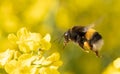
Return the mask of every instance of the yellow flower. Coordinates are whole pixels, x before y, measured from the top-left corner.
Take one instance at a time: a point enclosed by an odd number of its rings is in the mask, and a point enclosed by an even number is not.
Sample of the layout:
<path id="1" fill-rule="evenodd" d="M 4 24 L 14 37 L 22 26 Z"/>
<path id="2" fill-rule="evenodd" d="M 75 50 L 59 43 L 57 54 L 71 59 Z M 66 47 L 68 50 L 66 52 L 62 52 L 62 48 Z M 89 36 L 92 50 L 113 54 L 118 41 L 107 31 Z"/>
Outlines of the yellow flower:
<path id="1" fill-rule="evenodd" d="M 120 58 L 117 58 L 117 59 L 112 62 L 114 63 L 112 63 L 107 67 L 103 73 L 104 74 L 120 74 Z"/>
<path id="2" fill-rule="evenodd" d="M 5 71 L 10 74 L 17 68 L 17 61 L 16 60 L 12 60 L 8 62 L 5 66 Z"/>
<path id="3" fill-rule="evenodd" d="M 32 64 L 31 66 L 32 62 L 36 59 L 36 56 L 33 56 L 29 54 L 25 54 L 21 55 L 18 59 L 19 60 L 12 60 L 5 65 L 5 69 L 7 73 L 13 74 L 17 74 L 15 73 L 19 74 L 30 73 L 30 72 L 32 68 Z"/>
<path id="4" fill-rule="evenodd" d="M 33 74 L 31 73 L 35 74 L 39 74 L 37 73 L 44 74 L 59 74 L 58 70 L 57 70 L 59 66 L 63 65 L 62 64 L 62 60 L 61 62 L 59 57 L 61 56 L 57 53 L 53 53 L 50 57 L 49 55 L 48 58 L 45 59 L 44 56 L 41 58 L 38 57 L 40 56 L 33 56 L 29 54 L 24 54 L 19 57 L 18 60 L 12 60 L 5 65 L 5 69 L 7 73 L 14 74 L 19 73 L 17 74 L 22 74 L 26 73 Z M 49 61 L 48 59 L 49 58 Z"/>
<path id="5" fill-rule="evenodd" d="M 27 30 L 26 28 L 22 28 L 17 32 L 17 36 L 13 34 L 9 34 L 8 38 L 12 41 L 14 41 L 17 45 L 18 43 L 19 50 L 25 53 L 28 52 L 34 51 L 38 51 L 39 48 L 41 48 L 41 50 L 46 50 L 50 49 L 51 45 L 50 40 L 50 35 L 48 34 L 43 38 L 40 37 L 42 36 L 38 33 L 32 33 L 28 31 Z"/>
<path id="6" fill-rule="evenodd" d="M 39 74 L 60 74 L 56 69 L 48 67 L 44 68 L 44 67 L 39 70 Z"/>
<path id="7" fill-rule="evenodd" d="M 53 52 L 52 55 L 46 57 L 45 55 L 44 57 L 45 50 L 46 52 L 49 48 L 50 50 L 51 45 L 50 40 L 51 39 L 50 34 L 46 34 L 46 36 L 42 38 L 40 34 L 38 33 L 33 33 L 29 32 L 26 28 L 21 28 L 17 33 L 17 35 L 13 34 L 9 34 L 8 39 L 12 40 L 12 42 L 16 44 L 18 47 L 18 49 L 12 50 L 9 49 L 2 53 L 0 53 L 0 66 L 5 69 L 5 71 L 9 74 L 60 74 L 58 70 L 57 69 L 62 65 L 62 61 L 60 59 L 60 54 L 57 52 Z"/>
<path id="8" fill-rule="evenodd" d="M 46 50 L 50 49 L 51 46 L 50 41 L 50 35 L 48 33 L 42 40 L 41 38 L 40 45 L 41 50 Z"/>
<path id="9" fill-rule="evenodd" d="M 1 53 L 0 54 L 0 66 L 3 66 L 12 59 L 15 51 L 13 50 L 7 49 L 5 52 Z"/>
<path id="10" fill-rule="evenodd" d="M 18 46 L 20 51 L 24 52 L 24 53 L 33 51 L 37 51 L 37 48 L 38 50 L 40 46 L 39 45 L 41 38 L 40 34 L 38 33 L 32 33 L 26 30 L 28 29 L 24 28 L 21 28 L 17 33 L 17 35 L 11 34 L 9 34 L 8 38 L 13 41 L 15 41 L 15 42 Z"/>
<path id="11" fill-rule="evenodd" d="M 34 61 L 35 66 L 36 65 L 40 65 L 40 67 L 45 67 L 49 66 L 56 69 L 60 66 L 62 65 L 62 61 L 60 61 L 60 54 L 57 52 L 54 53 L 46 58 L 44 57 L 43 57 L 39 59 Z"/>
<path id="12" fill-rule="evenodd" d="M 113 63 L 114 67 L 118 69 L 120 69 L 120 58 L 117 58 Z"/>
<path id="13" fill-rule="evenodd" d="M 57 52 L 54 53 L 46 58 L 44 57 L 40 58 L 42 59 L 35 60 L 34 65 L 35 63 L 36 67 L 40 68 L 39 69 L 38 71 L 40 71 L 37 73 L 44 74 L 60 74 L 57 69 L 62 65 L 62 61 L 60 61 L 60 54 Z"/>

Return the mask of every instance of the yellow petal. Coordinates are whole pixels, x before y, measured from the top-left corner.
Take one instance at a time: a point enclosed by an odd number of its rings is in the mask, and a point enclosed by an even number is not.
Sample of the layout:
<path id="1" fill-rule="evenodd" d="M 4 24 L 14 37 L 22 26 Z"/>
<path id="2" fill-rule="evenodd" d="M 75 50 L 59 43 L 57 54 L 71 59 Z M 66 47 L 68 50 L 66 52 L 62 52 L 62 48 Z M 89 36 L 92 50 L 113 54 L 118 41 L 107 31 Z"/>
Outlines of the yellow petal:
<path id="1" fill-rule="evenodd" d="M 58 61 L 60 58 L 60 54 L 57 52 L 54 53 L 45 60 L 54 61 Z"/>
<path id="2" fill-rule="evenodd" d="M 27 40 L 31 40 L 37 42 L 39 42 L 41 38 L 41 35 L 38 33 L 30 33 L 29 38 L 28 36 Z"/>
<path id="3" fill-rule="evenodd" d="M 114 67 L 118 69 L 120 69 L 120 58 L 117 58 L 113 63 Z"/>
<path id="4" fill-rule="evenodd" d="M 17 61 L 16 60 L 12 60 L 6 64 L 5 67 L 5 71 L 10 74 L 11 72 L 12 74 L 12 70 L 13 72 L 17 67 Z"/>
<path id="5" fill-rule="evenodd" d="M 25 54 L 21 55 L 18 59 L 18 63 L 22 66 L 30 66 L 37 57 L 38 56 L 33 56 L 30 54 Z"/>
<path id="6" fill-rule="evenodd" d="M 29 34 L 29 33 L 25 27 L 23 28 L 21 28 L 17 33 L 17 37 L 21 40 L 25 39 Z"/>
<path id="7" fill-rule="evenodd" d="M 42 39 L 40 42 L 40 46 L 41 50 L 46 50 L 50 49 L 51 45 L 52 44 L 46 41 L 47 40 Z"/>
<path id="8" fill-rule="evenodd" d="M 9 61 L 13 58 L 14 52 L 14 50 L 7 49 L 5 52 L 1 53 L 0 54 L 0 65 L 3 66 Z"/>
<path id="9" fill-rule="evenodd" d="M 48 42 L 50 42 L 51 39 L 50 34 L 46 34 L 46 35 L 43 39 Z"/>
<path id="10" fill-rule="evenodd" d="M 120 74 L 120 58 L 118 58 L 109 65 L 108 66 L 102 74 Z"/>
<path id="11" fill-rule="evenodd" d="M 11 34 L 9 34 L 8 37 L 9 40 L 16 42 L 18 40 L 16 36 L 17 35 Z"/>

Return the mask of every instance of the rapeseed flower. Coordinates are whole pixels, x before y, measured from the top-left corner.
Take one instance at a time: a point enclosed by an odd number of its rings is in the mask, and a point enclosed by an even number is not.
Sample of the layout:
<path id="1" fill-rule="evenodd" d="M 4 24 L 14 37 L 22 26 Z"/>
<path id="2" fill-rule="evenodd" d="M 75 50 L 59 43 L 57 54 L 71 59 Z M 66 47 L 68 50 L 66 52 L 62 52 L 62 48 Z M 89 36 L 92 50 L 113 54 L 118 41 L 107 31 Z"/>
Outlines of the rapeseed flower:
<path id="1" fill-rule="evenodd" d="M 107 67 L 103 73 L 104 74 L 120 74 L 120 58 L 115 59 L 108 67 Z"/>
<path id="2" fill-rule="evenodd" d="M 1 53 L 0 54 L 0 67 L 2 68 L 7 72 L 5 73 L 12 74 L 60 74 L 60 71 L 59 73 L 58 68 L 62 65 L 62 61 L 60 59 L 60 54 L 58 52 L 54 52 L 49 56 L 44 56 L 45 52 L 51 48 L 50 38 L 50 34 L 46 34 L 46 35 L 47 36 L 43 37 L 38 33 L 33 33 L 29 32 L 26 28 L 22 28 L 17 32 L 16 36 L 15 34 L 10 34 L 8 35 L 8 39 L 12 41 L 12 42 L 18 46 L 18 49 L 7 49 L 5 52 Z"/>

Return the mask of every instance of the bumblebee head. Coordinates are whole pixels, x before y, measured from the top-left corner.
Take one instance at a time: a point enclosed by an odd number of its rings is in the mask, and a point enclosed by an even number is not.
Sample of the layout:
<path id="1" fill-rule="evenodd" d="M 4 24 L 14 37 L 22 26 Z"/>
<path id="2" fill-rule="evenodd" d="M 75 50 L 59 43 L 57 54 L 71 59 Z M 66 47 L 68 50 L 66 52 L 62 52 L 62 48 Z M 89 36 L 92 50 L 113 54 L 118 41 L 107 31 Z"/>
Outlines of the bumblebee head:
<path id="1" fill-rule="evenodd" d="M 70 41 L 70 34 L 69 29 L 68 31 L 64 33 L 64 38 L 66 43 Z"/>

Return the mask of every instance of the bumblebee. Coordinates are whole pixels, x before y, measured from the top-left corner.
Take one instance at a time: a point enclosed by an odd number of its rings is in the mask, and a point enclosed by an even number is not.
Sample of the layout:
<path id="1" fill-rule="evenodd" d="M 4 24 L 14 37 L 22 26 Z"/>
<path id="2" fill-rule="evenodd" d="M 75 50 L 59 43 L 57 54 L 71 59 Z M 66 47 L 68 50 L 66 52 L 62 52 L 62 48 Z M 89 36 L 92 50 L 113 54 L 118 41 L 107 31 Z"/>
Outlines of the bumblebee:
<path id="1" fill-rule="evenodd" d="M 99 56 L 99 53 L 98 53 L 101 48 L 103 44 L 103 40 L 101 35 L 94 29 L 93 30 L 94 25 L 89 25 L 91 26 L 74 26 L 70 29 L 67 29 L 69 30 L 65 32 L 64 35 L 64 45 L 65 45 L 70 41 L 72 41 L 78 44 L 81 48 L 87 52 L 89 52 L 89 50 L 90 50 L 94 52 L 95 52 L 96 56 L 100 57 Z M 90 49 L 88 50 L 86 49 Z"/>

